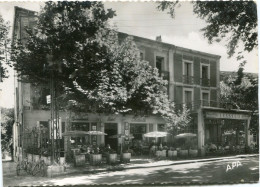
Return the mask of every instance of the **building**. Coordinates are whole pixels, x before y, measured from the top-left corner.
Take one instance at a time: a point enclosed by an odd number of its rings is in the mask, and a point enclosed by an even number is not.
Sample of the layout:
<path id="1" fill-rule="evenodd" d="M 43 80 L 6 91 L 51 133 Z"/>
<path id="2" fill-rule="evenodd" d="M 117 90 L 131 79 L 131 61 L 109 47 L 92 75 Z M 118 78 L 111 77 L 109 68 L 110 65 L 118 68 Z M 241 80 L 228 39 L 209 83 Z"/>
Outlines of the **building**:
<path id="1" fill-rule="evenodd" d="M 160 37 L 154 40 L 133 36 L 134 40 L 139 48 L 141 57 L 159 70 L 159 74 L 168 81 L 168 89 L 169 99 L 175 102 L 177 107 L 181 107 L 185 103 L 191 111 L 192 120 L 190 128 L 182 132 L 191 132 L 197 134 L 197 146 L 199 150 L 202 150 L 205 144 L 211 143 L 218 144 L 225 144 L 229 143 L 249 145 L 248 134 L 248 126 L 250 119 L 248 111 L 222 108 L 224 107 L 219 102 L 220 62 L 220 56 L 189 49 L 162 42 Z M 94 144 L 110 144 L 113 149 L 118 149 L 123 140 L 115 139 L 108 138 L 112 135 L 119 134 L 133 134 L 135 140 L 144 140 L 143 134 L 152 131 L 166 131 L 165 122 L 161 117 L 152 115 L 144 116 L 78 113 L 60 111 L 59 115 L 60 127 L 60 134 L 69 130 L 81 130 L 85 131 L 94 130 L 105 132 L 107 136 L 95 136 L 86 137 L 86 141 L 90 141 Z M 15 85 L 16 104 L 15 109 L 14 140 L 14 153 L 16 157 L 22 153 L 22 148 L 27 148 L 32 142 L 25 141 L 27 137 L 25 132 L 36 127 L 43 127 L 47 129 L 47 134 L 51 133 L 49 128 L 50 114 L 49 106 L 46 101 L 46 96 L 50 94 L 48 85 L 36 86 L 16 80 Z M 32 27 L 36 13 L 16 7 L 15 12 L 15 16 L 13 38 L 18 38 L 23 39 L 26 35 L 23 29 L 27 26 Z M 67 138 L 60 138 L 61 149 L 66 152 L 70 149 L 72 141 L 83 141 L 76 139 L 72 140 Z M 236 134 L 236 139 L 234 140 L 224 135 L 229 133 Z M 124 33 L 118 33 L 120 41 L 129 35 Z M 34 143 L 38 148 L 40 140 L 36 135 Z M 168 141 L 169 138 L 165 138 L 161 141 Z M 48 139 L 48 134 L 45 139 Z"/>

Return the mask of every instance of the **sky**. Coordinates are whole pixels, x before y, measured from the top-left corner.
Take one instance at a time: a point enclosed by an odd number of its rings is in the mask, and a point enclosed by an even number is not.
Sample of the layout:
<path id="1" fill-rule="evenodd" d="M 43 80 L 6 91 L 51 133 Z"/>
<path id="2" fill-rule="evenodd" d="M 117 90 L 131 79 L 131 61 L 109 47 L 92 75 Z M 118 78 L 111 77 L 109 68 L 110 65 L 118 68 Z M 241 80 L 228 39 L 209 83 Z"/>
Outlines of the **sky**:
<path id="1" fill-rule="evenodd" d="M 225 44 L 224 42 L 211 44 L 208 44 L 207 40 L 199 30 L 207 24 L 202 20 L 193 15 L 192 6 L 189 2 L 183 2 L 180 8 L 176 9 L 176 14 L 175 19 L 171 18 L 167 11 L 163 12 L 156 9 L 157 5 L 155 2 L 105 2 L 105 8 L 107 9 L 111 8 L 116 11 L 117 16 L 113 18 L 110 23 L 115 26 L 119 31 L 138 36 L 151 39 L 154 39 L 161 34 L 163 42 L 173 44 L 178 46 L 219 55 L 221 56 L 220 63 L 220 71 L 237 71 L 239 64 L 234 57 L 229 59 L 227 56 Z M 35 11 L 40 11 L 40 6 L 44 6 L 44 2 L 0 2 L 0 13 L 6 21 L 9 21 L 11 26 L 13 22 L 14 6 L 18 6 L 24 8 Z M 0 106 L 9 108 L 14 106 L 14 91 L 13 82 L 14 82 L 12 69 L 9 69 L 9 78 L 4 81 L 0 86 L 1 91 L 0 96 Z M 257 49 L 249 54 L 245 52 L 244 55 L 248 62 L 245 67 L 245 71 L 248 72 L 258 73 L 258 56 Z"/>

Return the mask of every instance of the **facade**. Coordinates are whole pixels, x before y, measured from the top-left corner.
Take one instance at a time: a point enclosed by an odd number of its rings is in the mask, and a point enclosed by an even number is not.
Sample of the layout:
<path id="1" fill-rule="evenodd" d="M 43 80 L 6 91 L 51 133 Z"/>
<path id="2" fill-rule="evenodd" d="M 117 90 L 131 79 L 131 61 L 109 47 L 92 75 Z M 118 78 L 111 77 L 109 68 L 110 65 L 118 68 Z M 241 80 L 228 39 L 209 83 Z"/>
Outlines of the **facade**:
<path id="1" fill-rule="evenodd" d="M 139 48 L 141 57 L 159 70 L 159 74 L 168 81 L 168 91 L 169 99 L 175 102 L 177 107 L 181 107 L 185 103 L 190 110 L 192 118 L 191 125 L 184 131 L 178 133 L 191 132 L 197 134 L 197 147 L 201 151 L 207 143 L 221 144 L 227 144 L 231 142 L 237 145 L 240 144 L 249 145 L 248 127 L 250 119 L 248 111 L 236 110 L 230 108 L 226 109 L 219 102 L 220 62 L 220 56 L 180 47 L 159 41 L 133 36 L 135 42 Z M 108 137 L 117 134 L 133 134 L 134 139 L 130 141 L 151 141 L 145 139 L 143 134 L 154 131 L 166 131 L 165 121 L 161 117 L 151 115 L 145 116 L 100 114 L 86 113 L 76 113 L 65 111 L 59 111 L 60 134 L 70 130 L 80 130 L 85 131 L 96 130 L 101 131 L 107 134 L 106 136 L 93 136 L 85 137 L 84 141 L 88 142 L 90 141 L 94 144 L 108 144 L 117 151 L 124 140 L 118 139 L 113 139 Z M 24 132 L 35 127 L 45 127 L 50 135 L 50 122 L 51 116 L 50 108 L 46 100 L 46 96 L 50 94 L 49 85 L 35 86 L 28 83 L 23 83 L 16 80 L 15 85 L 16 104 L 15 108 L 14 141 L 14 154 L 16 158 L 21 154 L 21 148 L 28 147 L 29 143 L 26 143 Z M 16 7 L 15 16 L 13 38 L 21 38 L 25 37 L 24 29 L 26 25 L 32 27 L 36 13 Z M 60 138 L 61 146 L 61 150 L 67 152 L 71 147 L 74 142 L 80 142 L 84 140 L 75 138 L 65 138 Z M 120 41 L 129 35 L 124 33 L 118 33 Z M 236 134 L 235 140 L 225 135 L 225 133 Z M 171 141 L 170 137 L 167 137 L 160 140 L 166 142 Z M 36 137 L 36 145 L 39 139 Z M 129 140 L 125 140 L 127 144 Z"/>

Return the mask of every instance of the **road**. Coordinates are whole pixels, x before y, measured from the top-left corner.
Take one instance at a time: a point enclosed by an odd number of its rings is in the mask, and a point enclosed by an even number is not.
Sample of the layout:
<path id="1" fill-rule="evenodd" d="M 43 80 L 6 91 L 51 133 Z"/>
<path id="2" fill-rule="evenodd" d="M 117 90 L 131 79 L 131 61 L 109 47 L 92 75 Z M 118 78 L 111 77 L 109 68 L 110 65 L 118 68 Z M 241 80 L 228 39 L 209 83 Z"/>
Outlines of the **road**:
<path id="1" fill-rule="evenodd" d="M 33 177 L 25 175 L 23 176 L 15 176 L 10 175 L 11 171 L 10 167 L 7 166 L 8 163 L 3 163 L 4 168 L 8 167 L 4 173 L 4 186 L 15 186 L 19 185 L 23 186 L 30 185 L 77 185 L 108 184 L 127 184 L 168 183 L 174 184 L 183 183 L 211 183 L 215 184 L 224 183 L 245 183 L 257 181 L 259 180 L 259 157 L 251 157 L 247 158 L 244 158 L 205 162 L 176 165 L 139 169 L 130 169 L 122 171 L 105 172 L 94 174 L 81 174 L 52 178 Z"/>

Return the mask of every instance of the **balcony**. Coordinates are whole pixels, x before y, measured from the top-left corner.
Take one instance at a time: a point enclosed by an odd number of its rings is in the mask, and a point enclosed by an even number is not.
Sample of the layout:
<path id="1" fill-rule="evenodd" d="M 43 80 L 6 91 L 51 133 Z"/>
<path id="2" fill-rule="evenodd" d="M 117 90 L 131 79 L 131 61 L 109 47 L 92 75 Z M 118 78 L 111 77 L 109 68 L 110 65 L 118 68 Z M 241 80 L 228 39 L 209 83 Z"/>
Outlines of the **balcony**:
<path id="1" fill-rule="evenodd" d="M 186 84 L 194 84 L 194 77 L 193 76 L 183 75 L 183 83 Z"/>
<path id="2" fill-rule="evenodd" d="M 159 71 L 159 76 L 161 77 L 165 80 L 169 80 L 169 72 L 167 71 Z"/>
<path id="3" fill-rule="evenodd" d="M 188 103 L 176 104 L 175 106 L 177 110 L 182 110 L 184 105 L 185 105 L 187 109 L 188 109 L 192 112 L 196 111 L 198 109 L 206 107 L 211 107 L 227 109 L 236 109 L 236 107 L 231 103 L 224 103 L 211 100 L 210 101 L 208 100 L 197 100 L 199 101 L 195 101 Z"/>
<path id="4" fill-rule="evenodd" d="M 210 87 L 210 79 L 206 78 L 201 78 L 200 81 L 200 85 L 206 87 Z"/>

